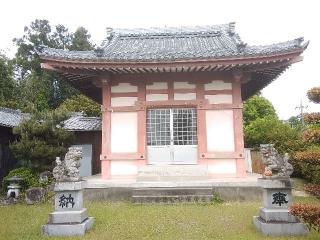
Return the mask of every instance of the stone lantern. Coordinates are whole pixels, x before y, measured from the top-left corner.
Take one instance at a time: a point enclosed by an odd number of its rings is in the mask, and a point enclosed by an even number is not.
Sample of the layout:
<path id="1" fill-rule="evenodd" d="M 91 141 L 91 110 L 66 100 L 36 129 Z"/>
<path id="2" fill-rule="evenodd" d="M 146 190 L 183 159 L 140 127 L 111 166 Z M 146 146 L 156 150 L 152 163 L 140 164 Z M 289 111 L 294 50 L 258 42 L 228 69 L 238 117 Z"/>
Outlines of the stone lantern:
<path id="1" fill-rule="evenodd" d="M 13 198 L 18 199 L 18 198 L 20 194 L 21 187 L 20 182 L 24 181 L 25 180 L 21 177 L 17 176 L 13 176 L 13 177 L 8 178 L 9 184 L 7 193 L 7 197 L 10 198 L 10 197 Z"/>

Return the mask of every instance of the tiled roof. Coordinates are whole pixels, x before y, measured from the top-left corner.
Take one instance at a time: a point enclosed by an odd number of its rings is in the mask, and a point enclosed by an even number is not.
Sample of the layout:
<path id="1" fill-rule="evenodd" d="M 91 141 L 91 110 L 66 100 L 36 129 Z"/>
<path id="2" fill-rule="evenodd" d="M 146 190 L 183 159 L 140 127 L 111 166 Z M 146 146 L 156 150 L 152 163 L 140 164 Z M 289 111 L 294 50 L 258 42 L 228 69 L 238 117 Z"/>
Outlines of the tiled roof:
<path id="1" fill-rule="evenodd" d="M 31 116 L 28 114 L 20 112 L 22 111 L 10 109 L 8 108 L 0 107 L 0 126 L 8 127 L 12 128 L 19 125 L 21 121 L 25 118 Z"/>
<path id="2" fill-rule="evenodd" d="M 97 117 L 86 117 L 84 114 L 80 113 L 72 113 L 71 117 L 64 121 L 63 126 L 63 128 L 72 131 L 100 131 L 101 129 L 101 118 Z M 0 107 L 0 126 L 2 126 L 12 128 L 19 125 L 23 119 L 31 117 L 29 113 L 22 113 L 21 111 L 2 107 Z"/>
<path id="3" fill-rule="evenodd" d="M 303 38 L 296 39 L 289 41 L 270 45 L 260 46 L 250 46 L 244 43 L 236 32 L 234 22 L 229 24 L 215 25 L 209 26 L 153 28 L 143 29 L 113 29 L 108 31 L 108 35 L 103 47 L 94 51 L 70 51 L 48 48 L 42 48 L 39 54 L 43 57 L 62 59 L 86 60 L 107 61 L 167 61 L 174 60 L 211 59 L 258 56 L 262 56 L 288 52 L 305 48 L 307 44 L 303 44 Z"/>
<path id="4" fill-rule="evenodd" d="M 73 114 L 69 119 L 65 120 L 63 124 L 63 128 L 72 131 L 100 131 L 102 122 L 101 123 L 101 118 L 97 117 L 86 117 L 82 114 L 78 114 L 80 113 L 76 114 Z"/>

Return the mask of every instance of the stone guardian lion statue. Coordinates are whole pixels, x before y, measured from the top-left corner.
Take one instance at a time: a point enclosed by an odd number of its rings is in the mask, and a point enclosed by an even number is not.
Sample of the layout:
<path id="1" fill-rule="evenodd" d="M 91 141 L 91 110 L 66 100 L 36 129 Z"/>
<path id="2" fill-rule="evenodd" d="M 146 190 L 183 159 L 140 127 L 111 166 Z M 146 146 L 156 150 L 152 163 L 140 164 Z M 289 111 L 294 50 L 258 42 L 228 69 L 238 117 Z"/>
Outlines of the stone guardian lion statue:
<path id="1" fill-rule="evenodd" d="M 81 180 L 80 173 L 80 161 L 82 158 L 82 148 L 80 147 L 70 147 L 67 152 L 65 156 L 64 161 L 61 161 L 59 157 L 56 158 L 56 166 L 53 170 L 53 175 L 57 182 L 58 181 L 77 181 Z"/>
<path id="2" fill-rule="evenodd" d="M 290 176 L 293 172 L 293 166 L 288 162 L 289 158 L 289 156 L 287 153 L 283 156 L 280 155 L 275 148 L 273 144 L 261 144 L 260 147 L 260 154 L 261 152 L 263 162 L 266 167 L 266 171 L 271 171 L 272 173 L 272 178 L 289 178 Z"/>

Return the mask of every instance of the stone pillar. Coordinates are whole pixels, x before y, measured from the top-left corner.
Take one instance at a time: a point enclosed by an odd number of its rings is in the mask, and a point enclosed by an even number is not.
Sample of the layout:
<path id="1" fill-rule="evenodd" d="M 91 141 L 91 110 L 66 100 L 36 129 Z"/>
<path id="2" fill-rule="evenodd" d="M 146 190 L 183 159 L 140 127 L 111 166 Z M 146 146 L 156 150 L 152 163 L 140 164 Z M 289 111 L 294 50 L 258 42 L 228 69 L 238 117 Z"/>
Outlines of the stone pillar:
<path id="1" fill-rule="evenodd" d="M 259 184 L 263 189 L 263 206 L 259 212 L 259 216 L 254 216 L 253 222 L 258 229 L 267 235 L 294 235 L 307 234 L 308 230 L 307 226 L 299 221 L 296 217 L 290 214 L 289 209 L 292 202 L 292 192 L 293 184 L 290 178 L 273 178 L 261 178 L 257 180 Z"/>
<path id="2" fill-rule="evenodd" d="M 42 226 L 42 230 L 45 235 L 54 235 L 59 236 L 84 235 L 86 230 L 92 227 L 94 219 L 92 217 L 88 217 L 87 210 L 86 208 L 83 208 L 83 190 L 85 187 L 86 181 L 70 181 L 68 182 L 57 182 L 54 189 L 55 193 L 55 211 L 49 214 L 49 219 L 48 224 Z"/>

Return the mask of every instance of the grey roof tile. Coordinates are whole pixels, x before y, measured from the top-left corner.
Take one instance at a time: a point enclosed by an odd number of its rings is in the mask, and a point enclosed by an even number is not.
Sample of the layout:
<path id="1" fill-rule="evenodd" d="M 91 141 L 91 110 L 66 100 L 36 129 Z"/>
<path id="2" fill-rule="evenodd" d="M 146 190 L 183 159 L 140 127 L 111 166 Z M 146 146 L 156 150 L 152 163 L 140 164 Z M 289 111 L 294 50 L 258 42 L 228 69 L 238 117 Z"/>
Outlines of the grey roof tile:
<path id="1" fill-rule="evenodd" d="M 80 113 L 71 113 L 71 117 L 64 121 L 63 125 L 63 129 L 64 128 L 71 131 L 100 131 L 101 129 L 101 118 L 97 117 L 86 117 L 84 114 Z M 22 113 L 21 111 L 2 107 L 0 107 L 0 126 L 2 126 L 12 128 L 17 126 L 21 123 L 23 119 L 30 118 L 31 115 L 28 113 Z"/>
<path id="2" fill-rule="evenodd" d="M 63 126 L 63 128 L 72 131 L 100 131 L 101 129 L 102 121 L 101 123 L 101 118 L 97 117 L 87 117 L 83 115 L 79 114 L 75 114 L 68 119 L 64 121 Z"/>
<path id="3" fill-rule="evenodd" d="M 11 108 L 0 107 L 0 126 L 2 126 L 12 128 L 19 125 L 23 119 L 30 116 L 30 114 L 24 113 L 20 112 L 22 111 L 17 110 L 9 109 Z"/>
<path id="4" fill-rule="evenodd" d="M 43 57 L 62 58 L 80 60 L 115 61 L 153 61 L 158 60 L 165 61 L 187 59 L 215 59 L 233 57 L 253 56 L 268 55 L 276 53 L 281 53 L 304 48 L 303 39 L 301 38 L 275 44 L 262 46 L 250 46 L 244 43 L 236 32 L 234 23 L 218 25 L 187 27 L 179 27 L 124 29 L 117 29 L 109 30 L 107 38 L 104 43 L 102 48 L 94 51 L 70 51 L 48 48 L 42 48 L 38 53 Z"/>

